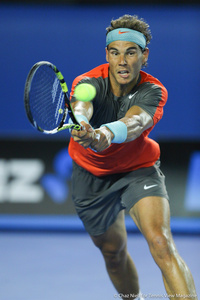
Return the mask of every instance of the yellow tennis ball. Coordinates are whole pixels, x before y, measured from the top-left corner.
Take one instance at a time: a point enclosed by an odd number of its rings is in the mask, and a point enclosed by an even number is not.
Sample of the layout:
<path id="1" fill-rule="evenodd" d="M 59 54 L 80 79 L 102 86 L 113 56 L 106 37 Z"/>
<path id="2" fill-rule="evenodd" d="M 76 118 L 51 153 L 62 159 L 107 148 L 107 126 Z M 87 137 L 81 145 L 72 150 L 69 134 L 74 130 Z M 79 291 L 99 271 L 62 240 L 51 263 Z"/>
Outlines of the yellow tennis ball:
<path id="1" fill-rule="evenodd" d="M 75 87 L 74 94 L 75 98 L 80 101 L 87 102 L 93 100 L 96 95 L 96 89 L 93 85 L 86 83 L 81 83 Z"/>
<path id="2" fill-rule="evenodd" d="M 63 109 L 61 107 L 59 110 L 59 114 L 62 114 L 63 113 Z"/>

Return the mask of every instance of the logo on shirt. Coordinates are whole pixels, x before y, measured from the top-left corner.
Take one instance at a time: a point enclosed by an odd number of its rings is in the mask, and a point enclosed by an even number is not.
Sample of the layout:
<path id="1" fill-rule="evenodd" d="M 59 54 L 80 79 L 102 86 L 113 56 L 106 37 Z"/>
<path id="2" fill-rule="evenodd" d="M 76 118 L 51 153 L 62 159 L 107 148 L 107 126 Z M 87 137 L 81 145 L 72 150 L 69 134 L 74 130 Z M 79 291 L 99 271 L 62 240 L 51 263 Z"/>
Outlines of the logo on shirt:
<path id="1" fill-rule="evenodd" d="M 146 190 L 154 187 L 158 185 L 156 183 L 155 185 L 151 185 L 147 186 L 147 185 L 144 186 L 144 190 Z"/>
<path id="2" fill-rule="evenodd" d="M 137 91 L 133 94 L 129 95 L 129 99 L 132 99 L 134 95 L 135 96 L 136 95 L 138 91 Z"/>

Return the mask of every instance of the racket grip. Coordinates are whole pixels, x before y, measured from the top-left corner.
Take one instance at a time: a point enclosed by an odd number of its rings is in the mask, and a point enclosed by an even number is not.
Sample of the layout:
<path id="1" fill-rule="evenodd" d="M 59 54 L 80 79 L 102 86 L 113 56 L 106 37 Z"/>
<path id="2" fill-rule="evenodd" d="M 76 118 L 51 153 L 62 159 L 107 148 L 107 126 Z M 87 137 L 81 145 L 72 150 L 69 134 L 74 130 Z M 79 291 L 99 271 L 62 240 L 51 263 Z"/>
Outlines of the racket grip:
<path id="1" fill-rule="evenodd" d="M 70 125 L 71 123 L 71 127 L 69 129 L 70 134 L 72 130 L 77 130 L 78 131 L 82 130 L 83 126 L 82 128 L 81 124 L 77 123 L 79 124 L 73 122 L 71 118 L 71 116 L 68 121 L 69 123 Z"/>

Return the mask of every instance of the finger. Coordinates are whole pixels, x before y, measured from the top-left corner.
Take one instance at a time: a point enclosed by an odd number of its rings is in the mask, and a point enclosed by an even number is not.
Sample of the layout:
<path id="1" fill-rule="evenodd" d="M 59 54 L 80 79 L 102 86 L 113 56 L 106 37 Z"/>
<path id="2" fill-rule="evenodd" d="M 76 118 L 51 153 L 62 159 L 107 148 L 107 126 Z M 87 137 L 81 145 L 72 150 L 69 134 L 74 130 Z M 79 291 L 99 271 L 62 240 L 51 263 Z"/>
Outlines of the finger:
<path id="1" fill-rule="evenodd" d="M 94 150 L 96 152 L 100 152 L 102 148 L 102 143 L 101 136 L 98 132 L 97 134 L 96 132 L 95 137 L 93 141 L 90 146 L 92 150 Z"/>
<path id="2" fill-rule="evenodd" d="M 89 132 L 93 132 L 94 130 L 90 124 L 83 121 L 82 120 L 81 125 L 84 126 L 84 130 L 88 131 Z"/>
<path id="3" fill-rule="evenodd" d="M 90 142 L 83 142 L 79 143 L 80 145 L 86 149 L 90 147 Z"/>
<path id="4" fill-rule="evenodd" d="M 95 136 L 95 141 L 98 143 L 100 141 L 100 137 L 101 137 L 99 133 L 98 132 Z"/>
<path id="5" fill-rule="evenodd" d="M 71 135 L 74 137 L 82 137 L 86 135 L 87 133 L 87 131 L 83 128 L 79 131 L 78 131 L 74 129 L 71 131 Z"/>
<path id="6" fill-rule="evenodd" d="M 78 143 L 84 147 L 84 148 L 88 148 L 93 141 L 94 141 L 95 135 L 94 130 L 92 133 L 86 132 L 86 133 L 83 137 L 73 136 L 74 141 Z"/>

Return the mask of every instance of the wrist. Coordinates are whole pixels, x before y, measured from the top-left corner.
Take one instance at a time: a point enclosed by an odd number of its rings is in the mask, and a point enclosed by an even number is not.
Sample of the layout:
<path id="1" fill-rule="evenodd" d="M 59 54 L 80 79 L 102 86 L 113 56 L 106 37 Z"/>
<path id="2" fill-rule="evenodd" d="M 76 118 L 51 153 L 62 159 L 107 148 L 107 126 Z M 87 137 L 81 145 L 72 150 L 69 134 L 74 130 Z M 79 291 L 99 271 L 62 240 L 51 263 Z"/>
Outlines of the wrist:
<path id="1" fill-rule="evenodd" d="M 110 146 L 110 144 L 111 144 L 114 137 L 114 136 L 113 132 L 107 127 L 108 126 L 102 125 L 99 130 L 100 130 L 100 132 L 104 134 Z"/>
<path id="2" fill-rule="evenodd" d="M 116 122 L 106 123 L 108 124 L 103 124 L 101 127 L 105 126 L 106 127 L 111 131 L 112 137 L 111 135 L 112 141 L 110 142 L 115 143 L 123 143 L 127 138 L 127 126 L 121 121 L 114 121 Z"/>

